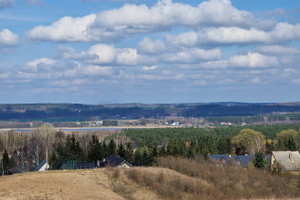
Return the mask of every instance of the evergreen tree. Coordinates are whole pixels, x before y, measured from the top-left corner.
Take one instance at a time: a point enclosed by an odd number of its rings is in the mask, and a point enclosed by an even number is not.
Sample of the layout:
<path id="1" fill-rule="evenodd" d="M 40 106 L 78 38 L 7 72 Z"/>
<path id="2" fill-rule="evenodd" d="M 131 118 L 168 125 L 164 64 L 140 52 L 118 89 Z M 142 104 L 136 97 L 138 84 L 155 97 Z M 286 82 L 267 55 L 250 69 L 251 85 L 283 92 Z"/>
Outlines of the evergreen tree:
<path id="1" fill-rule="evenodd" d="M 255 153 L 255 157 L 253 161 L 254 167 L 261 169 L 265 168 L 265 166 L 266 166 L 268 162 L 267 161 L 264 157 L 264 154 L 261 152 L 259 151 Z"/>
<path id="2" fill-rule="evenodd" d="M 96 163 L 98 161 L 102 161 L 104 157 L 104 153 L 103 148 L 97 137 L 94 135 L 93 134 L 91 141 L 89 142 L 88 149 L 88 160 Z"/>
<path id="3" fill-rule="evenodd" d="M 105 157 L 106 159 L 109 155 L 108 156 L 109 152 L 108 154 L 108 149 L 107 145 L 105 141 L 104 140 L 102 144 L 103 150 L 104 159 Z"/>
<path id="4" fill-rule="evenodd" d="M 108 146 L 108 156 L 113 155 L 117 155 L 116 146 L 116 145 L 113 139 L 111 139 Z"/>
<path id="5" fill-rule="evenodd" d="M 5 149 L 5 153 L 4 151 L 1 161 L 1 167 L 0 165 L 1 169 L 2 175 L 6 175 L 10 174 L 9 167 L 10 169 L 11 161 L 8 155 L 8 153 Z"/>
<path id="6" fill-rule="evenodd" d="M 289 151 L 296 151 L 297 150 L 296 147 L 296 143 L 294 141 L 293 137 L 289 137 L 287 141 L 287 142 L 286 146 Z"/>
<path id="7" fill-rule="evenodd" d="M 132 163 L 134 159 L 134 152 L 132 143 L 127 143 L 126 147 L 125 156 L 124 158 L 129 162 Z"/>
<path id="8" fill-rule="evenodd" d="M 126 151 L 122 143 L 121 142 L 119 146 L 118 144 L 118 149 L 117 153 L 119 157 L 125 158 L 126 156 Z"/>
<path id="9" fill-rule="evenodd" d="M 228 138 L 220 138 L 217 143 L 217 150 L 219 154 L 229 154 L 231 151 L 232 147 L 231 140 Z"/>
<path id="10" fill-rule="evenodd" d="M 50 156 L 49 161 L 49 165 L 52 170 L 57 169 L 58 169 L 58 158 L 53 150 L 52 153 Z"/>
<path id="11" fill-rule="evenodd" d="M 139 166 L 143 165 L 143 156 L 141 154 L 141 149 L 139 149 L 135 152 L 134 157 L 134 165 Z"/>

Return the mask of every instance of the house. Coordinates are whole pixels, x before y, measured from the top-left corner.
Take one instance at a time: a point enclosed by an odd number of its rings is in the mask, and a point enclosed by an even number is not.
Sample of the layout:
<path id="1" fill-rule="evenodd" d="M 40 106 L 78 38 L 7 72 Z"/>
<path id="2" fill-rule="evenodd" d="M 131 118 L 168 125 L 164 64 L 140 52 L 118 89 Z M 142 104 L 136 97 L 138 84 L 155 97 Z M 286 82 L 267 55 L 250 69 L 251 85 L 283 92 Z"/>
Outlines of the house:
<path id="1" fill-rule="evenodd" d="M 132 165 L 123 158 L 115 156 L 110 156 L 103 162 L 102 166 L 106 167 L 107 166 L 115 167 L 124 168 L 130 168 Z"/>
<path id="2" fill-rule="evenodd" d="M 272 151 L 271 164 L 271 170 L 276 171 L 295 171 L 300 170 L 300 155 L 298 151 Z"/>
<path id="3" fill-rule="evenodd" d="M 65 162 L 59 164 L 59 169 L 75 169 L 73 170 L 78 169 L 90 169 L 95 168 L 95 164 L 93 163 L 78 163 L 78 161 L 76 160 L 69 160 Z"/>
<path id="4" fill-rule="evenodd" d="M 239 166 L 245 167 L 249 167 L 250 163 L 253 161 L 254 157 L 253 155 L 233 155 L 221 154 L 218 154 L 214 155 L 210 155 L 210 159 L 216 161 L 218 161 L 225 164 L 231 163 L 230 162 Z"/>
<path id="5" fill-rule="evenodd" d="M 235 155 L 237 156 L 232 156 L 232 157 L 234 161 L 234 163 L 235 163 L 239 166 L 245 167 L 249 167 L 250 163 L 253 161 L 254 157 L 253 155 Z"/>
<path id="6" fill-rule="evenodd" d="M 39 165 L 35 167 L 34 171 L 47 171 L 45 170 L 49 169 L 49 164 L 45 161 L 47 160 L 43 160 Z"/>

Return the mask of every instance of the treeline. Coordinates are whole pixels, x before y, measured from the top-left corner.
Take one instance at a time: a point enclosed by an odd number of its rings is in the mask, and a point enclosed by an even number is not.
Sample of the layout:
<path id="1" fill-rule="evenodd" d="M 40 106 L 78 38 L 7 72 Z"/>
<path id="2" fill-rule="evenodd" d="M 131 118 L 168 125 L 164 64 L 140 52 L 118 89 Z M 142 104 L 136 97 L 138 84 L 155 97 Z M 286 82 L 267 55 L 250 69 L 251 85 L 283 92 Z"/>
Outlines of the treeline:
<path id="1" fill-rule="evenodd" d="M 128 129 L 123 131 L 120 135 L 124 135 L 130 137 L 131 140 L 138 142 L 142 144 L 146 141 L 151 143 L 154 145 L 165 145 L 170 139 L 174 138 L 186 141 L 201 136 L 211 136 L 214 140 L 218 140 L 218 138 L 228 138 L 232 139 L 235 135 L 239 134 L 242 129 L 251 129 L 260 132 L 264 135 L 266 139 L 275 139 L 277 134 L 284 130 L 291 129 L 298 130 L 300 129 L 300 125 L 253 125 L 249 126 L 234 126 L 226 127 L 204 128 L 167 128 L 145 129 Z M 116 135 L 113 137 L 117 137 Z"/>

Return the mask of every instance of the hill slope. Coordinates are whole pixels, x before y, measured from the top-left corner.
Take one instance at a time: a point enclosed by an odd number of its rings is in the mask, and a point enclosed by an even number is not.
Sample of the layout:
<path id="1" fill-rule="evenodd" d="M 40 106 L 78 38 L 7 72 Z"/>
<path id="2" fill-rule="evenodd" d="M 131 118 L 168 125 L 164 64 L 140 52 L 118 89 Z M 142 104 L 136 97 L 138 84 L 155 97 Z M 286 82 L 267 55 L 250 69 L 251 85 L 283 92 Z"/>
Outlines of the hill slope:
<path id="1" fill-rule="evenodd" d="M 18 199 L 90 199 L 113 200 L 147 200 L 151 199 L 156 200 L 170 199 L 174 200 L 201 199 L 221 200 L 226 199 L 299 199 L 300 195 L 299 190 L 298 176 L 290 174 L 285 176 L 281 175 L 272 175 L 262 170 L 250 169 L 246 170 L 235 166 L 221 167 L 200 161 L 169 157 L 159 159 L 158 163 L 160 167 L 139 167 L 128 169 L 110 168 L 102 169 L 61 171 L 37 172 L 0 177 L 0 199 L 11 200 Z"/>

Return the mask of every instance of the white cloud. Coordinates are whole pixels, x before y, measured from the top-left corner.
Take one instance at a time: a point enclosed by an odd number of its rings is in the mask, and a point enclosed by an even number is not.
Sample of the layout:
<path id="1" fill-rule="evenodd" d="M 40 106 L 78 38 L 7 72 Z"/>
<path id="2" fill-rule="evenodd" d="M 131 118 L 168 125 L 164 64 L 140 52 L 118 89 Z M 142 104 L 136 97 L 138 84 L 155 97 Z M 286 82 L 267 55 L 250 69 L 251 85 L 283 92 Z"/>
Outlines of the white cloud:
<path id="1" fill-rule="evenodd" d="M 56 62 L 55 60 L 47 58 L 42 58 L 38 59 L 31 61 L 26 64 L 31 69 L 35 71 L 40 70 L 44 70 L 51 69 L 51 66 L 55 64 Z"/>
<path id="2" fill-rule="evenodd" d="M 78 60 L 89 59 L 96 59 L 97 57 L 96 55 L 92 55 L 84 51 L 77 51 L 73 48 L 72 47 L 64 46 L 60 45 L 57 50 L 56 55 L 57 58 L 70 59 Z"/>
<path id="3" fill-rule="evenodd" d="M 289 47 L 276 45 L 272 45 L 268 46 L 260 46 L 256 48 L 256 50 L 262 53 L 267 54 L 299 54 L 300 52 L 299 50 L 293 47 Z"/>
<path id="4" fill-rule="evenodd" d="M 229 66 L 240 67 L 259 68 L 274 67 L 279 65 L 279 62 L 276 57 L 268 56 L 263 55 L 255 52 L 248 52 L 248 54 L 246 55 L 240 55 L 234 56 L 229 59 Z"/>
<path id="5" fill-rule="evenodd" d="M 265 24 L 260 20 L 256 19 L 252 14 L 246 11 L 241 11 L 233 7 L 229 0 L 212 0 L 203 2 L 197 7 L 193 7 L 187 4 L 179 3 L 174 3 L 170 0 L 161 0 L 151 7 L 150 8 L 145 5 L 130 5 L 128 4 L 119 9 L 110 10 L 99 13 L 96 20 L 95 26 L 117 27 L 129 29 L 135 32 L 152 30 L 174 26 L 215 26 L 223 25 L 228 26 L 240 26 L 244 27 L 255 26 Z"/>
<path id="6" fill-rule="evenodd" d="M 95 65 L 89 65 L 81 69 L 85 75 L 92 76 L 109 76 L 113 74 L 113 72 L 112 67 L 102 67 Z"/>
<path id="7" fill-rule="evenodd" d="M 274 26 L 274 21 L 264 21 L 256 18 L 249 12 L 239 10 L 232 6 L 230 0 L 211 0 L 200 3 L 197 7 L 193 7 L 187 4 L 179 3 L 174 3 L 170 0 L 161 0 L 151 7 L 149 7 L 144 4 L 140 5 L 131 4 L 127 4 L 118 9 L 114 9 L 101 12 L 97 15 L 93 14 L 82 17 L 75 18 L 69 17 L 64 17 L 53 23 L 49 26 L 38 26 L 28 32 L 28 37 L 33 40 L 68 41 L 68 42 L 85 41 L 96 41 L 103 42 L 103 41 L 120 39 L 132 34 L 146 33 L 167 30 L 173 27 L 182 26 L 196 28 L 216 26 L 216 27 L 223 26 L 227 27 L 232 26 L 248 28 L 253 27 L 261 29 L 270 28 Z"/>
<path id="8" fill-rule="evenodd" d="M 279 23 L 272 29 L 268 29 L 267 31 L 256 28 L 247 29 L 239 27 L 211 27 L 199 29 L 197 32 L 193 31 L 188 32 L 180 34 L 176 36 L 166 35 L 166 42 L 174 46 L 187 46 L 191 47 L 203 44 L 214 45 L 219 45 L 260 44 L 278 44 L 287 43 L 291 41 L 300 41 L 300 24 L 293 25 L 286 23 Z"/>
<path id="9" fill-rule="evenodd" d="M 142 52 L 148 54 L 158 54 L 164 51 L 165 51 L 166 48 L 164 43 L 160 40 L 153 40 L 150 38 L 147 37 L 142 40 L 142 41 L 138 43 L 137 48 Z"/>
<path id="10" fill-rule="evenodd" d="M 94 45 L 86 52 L 90 55 L 96 56 L 94 57 L 96 58 L 87 61 L 95 64 L 103 64 L 112 63 L 114 60 L 116 56 L 116 50 L 113 45 L 100 44 L 96 44 L 98 45 Z"/>
<path id="11" fill-rule="evenodd" d="M 147 71 L 151 71 L 157 69 L 157 66 L 153 65 L 155 66 L 144 66 L 142 69 L 142 70 Z"/>
<path id="12" fill-rule="evenodd" d="M 87 59 L 84 61 L 88 63 L 99 64 L 105 64 L 124 65 L 132 65 L 141 64 L 149 62 L 153 62 L 153 59 L 149 58 L 145 56 L 139 55 L 136 49 L 128 48 L 116 48 L 112 45 L 100 44 L 96 44 L 98 45 L 93 45 L 87 52 L 87 53 L 90 57 L 94 57 L 91 59 Z"/>
<path id="13" fill-rule="evenodd" d="M 162 54 L 161 58 L 162 60 L 167 62 L 184 63 L 193 63 L 198 61 L 209 60 L 216 60 L 221 58 L 222 56 L 222 51 L 218 48 L 213 49 L 209 50 L 206 50 L 198 48 L 187 48 L 189 49 L 184 48 L 183 49 L 177 52 L 173 52 L 164 54 Z"/>
<path id="14" fill-rule="evenodd" d="M 64 41 L 74 42 L 77 41 L 92 41 L 91 35 L 88 32 L 88 26 L 90 26 L 94 21 L 96 17 L 96 15 L 95 14 L 91 14 L 83 17 L 74 18 L 70 17 L 64 17 L 55 22 L 50 25 L 52 26 L 40 26 L 36 27 L 28 32 L 27 35 L 30 39 L 35 40 L 47 40 L 59 42 Z"/>
<path id="15" fill-rule="evenodd" d="M 0 33 L 0 46 L 13 46 L 18 44 L 19 37 L 17 36 L 19 35 L 14 34 L 14 33 L 7 29 L 3 29 Z"/>

